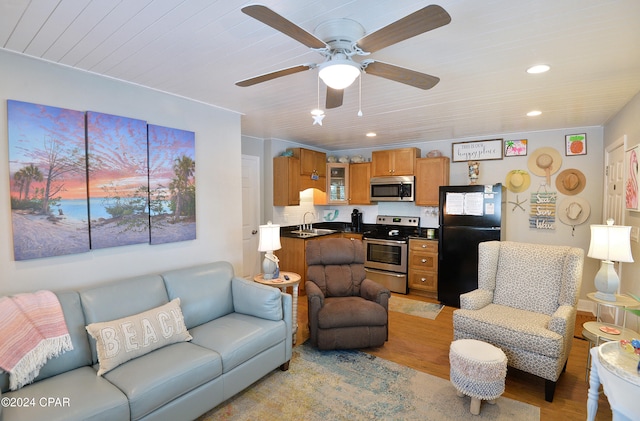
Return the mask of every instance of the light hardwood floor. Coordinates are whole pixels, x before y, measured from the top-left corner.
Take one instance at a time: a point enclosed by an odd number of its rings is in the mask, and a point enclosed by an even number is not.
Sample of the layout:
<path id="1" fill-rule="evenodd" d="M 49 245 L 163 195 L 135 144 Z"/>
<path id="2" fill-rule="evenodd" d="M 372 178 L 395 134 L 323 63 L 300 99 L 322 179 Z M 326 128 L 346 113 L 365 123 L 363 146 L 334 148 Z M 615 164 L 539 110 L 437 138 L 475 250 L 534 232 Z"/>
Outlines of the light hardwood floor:
<path id="1" fill-rule="evenodd" d="M 449 379 L 449 347 L 453 337 L 452 319 L 455 308 L 446 306 L 435 320 L 431 320 L 395 312 L 389 312 L 389 341 L 382 347 L 361 350 L 366 352 L 441 378 Z M 588 349 L 588 342 L 582 339 L 574 338 L 566 372 L 562 373 L 557 384 L 553 403 L 544 401 L 544 380 L 523 372 L 508 367 L 505 392 L 503 396 L 540 407 L 541 411 L 541 421 L 556 421 L 585 420 L 587 416 L 586 403 L 587 399 L 588 383 L 585 378 Z M 299 298 L 297 344 L 301 344 L 308 339 L 307 306 L 306 295 Z M 610 408 L 605 395 L 601 393 L 596 421 L 612 420 Z M 432 302 L 437 301 L 415 295 L 409 295 L 403 297 Z M 580 337 L 582 330 L 581 326 L 583 319 L 577 321 L 576 336 Z"/>

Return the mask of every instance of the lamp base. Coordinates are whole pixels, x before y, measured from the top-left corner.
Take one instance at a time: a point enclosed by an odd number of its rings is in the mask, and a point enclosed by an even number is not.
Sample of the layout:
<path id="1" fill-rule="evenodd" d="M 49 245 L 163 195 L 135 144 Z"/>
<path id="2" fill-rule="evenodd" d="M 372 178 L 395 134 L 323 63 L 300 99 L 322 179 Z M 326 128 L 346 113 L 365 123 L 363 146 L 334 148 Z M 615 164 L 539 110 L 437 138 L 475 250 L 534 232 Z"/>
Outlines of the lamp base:
<path id="1" fill-rule="evenodd" d="M 616 301 L 615 293 L 617 292 L 619 285 L 619 278 L 614 268 L 613 261 L 603 260 L 600 268 L 596 275 L 594 282 L 597 290 L 595 297 L 601 300 L 608 301 Z"/>
<path id="2" fill-rule="evenodd" d="M 271 259 L 267 257 L 268 253 L 267 253 L 264 260 L 262 264 L 263 272 L 263 279 L 267 280 L 276 279 L 279 277 L 279 267 L 278 263 Z"/>

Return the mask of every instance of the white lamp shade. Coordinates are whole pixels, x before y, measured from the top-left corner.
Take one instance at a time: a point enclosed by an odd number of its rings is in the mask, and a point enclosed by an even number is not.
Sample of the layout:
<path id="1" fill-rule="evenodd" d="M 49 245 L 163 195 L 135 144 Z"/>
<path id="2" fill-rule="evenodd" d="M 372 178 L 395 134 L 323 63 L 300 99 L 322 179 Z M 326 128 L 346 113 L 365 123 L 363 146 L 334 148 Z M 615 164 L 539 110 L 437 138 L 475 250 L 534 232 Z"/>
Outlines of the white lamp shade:
<path id="1" fill-rule="evenodd" d="M 631 226 L 601 225 L 591 225 L 591 241 L 587 255 L 592 258 L 601 260 L 623 262 L 633 262 L 633 259 L 630 246 L 630 236 Z"/>
<path id="2" fill-rule="evenodd" d="M 266 225 L 259 225 L 259 242 L 258 251 L 264 252 L 268 251 L 272 251 L 281 249 L 280 236 L 280 224 L 272 224 L 270 220 Z"/>
<path id="3" fill-rule="evenodd" d="M 351 60 L 345 59 L 334 59 L 320 65 L 319 76 L 327 86 L 338 90 L 345 89 L 353 83 L 360 74 L 360 69 L 359 65 Z"/>

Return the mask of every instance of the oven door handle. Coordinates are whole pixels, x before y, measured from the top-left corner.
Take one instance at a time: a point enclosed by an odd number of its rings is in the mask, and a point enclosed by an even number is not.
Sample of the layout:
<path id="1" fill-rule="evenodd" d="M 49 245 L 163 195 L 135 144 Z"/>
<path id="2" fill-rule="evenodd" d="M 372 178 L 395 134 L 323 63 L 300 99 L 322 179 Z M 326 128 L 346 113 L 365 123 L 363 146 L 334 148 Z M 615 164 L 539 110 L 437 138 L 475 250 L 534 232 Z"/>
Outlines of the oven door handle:
<path id="1" fill-rule="evenodd" d="M 387 276 L 392 276 L 400 278 L 406 277 L 406 274 L 402 274 L 392 273 L 387 271 L 383 271 L 367 268 L 365 266 L 365 272 L 370 272 L 379 274 Z"/>
<path id="2" fill-rule="evenodd" d="M 381 245 L 398 244 L 407 244 L 407 240 L 381 240 L 365 238 L 364 241 L 373 244 Z"/>

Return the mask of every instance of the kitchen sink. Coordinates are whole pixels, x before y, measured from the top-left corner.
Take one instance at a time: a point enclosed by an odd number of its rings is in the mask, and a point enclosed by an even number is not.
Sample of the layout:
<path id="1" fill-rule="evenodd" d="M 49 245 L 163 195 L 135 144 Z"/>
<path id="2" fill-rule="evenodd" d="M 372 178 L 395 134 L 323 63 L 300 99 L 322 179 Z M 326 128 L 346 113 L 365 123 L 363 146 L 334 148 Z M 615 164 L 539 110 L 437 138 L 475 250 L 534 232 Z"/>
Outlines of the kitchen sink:
<path id="1" fill-rule="evenodd" d="M 297 230 L 293 230 L 292 229 L 291 234 L 295 234 L 302 237 L 311 237 L 332 234 L 338 232 L 337 230 L 329 229 L 322 229 L 318 228 L 318 229 L 313 228 L 315 229 Z"/>

